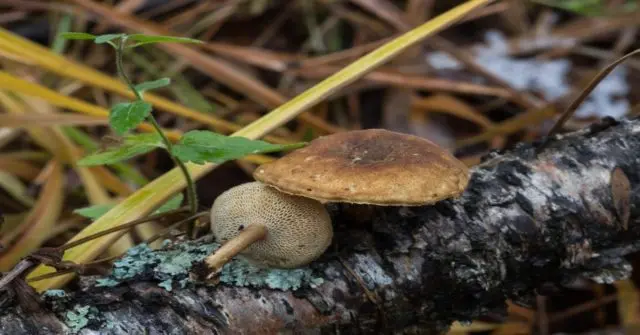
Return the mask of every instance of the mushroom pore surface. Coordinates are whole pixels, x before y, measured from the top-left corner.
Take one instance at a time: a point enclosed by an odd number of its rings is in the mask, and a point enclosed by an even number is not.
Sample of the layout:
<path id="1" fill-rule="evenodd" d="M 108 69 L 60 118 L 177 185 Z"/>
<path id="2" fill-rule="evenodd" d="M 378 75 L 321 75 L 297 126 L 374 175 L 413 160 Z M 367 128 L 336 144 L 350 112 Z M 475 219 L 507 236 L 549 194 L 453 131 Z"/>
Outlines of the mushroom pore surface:
<path id="1" fill-rule="evenodd" d="M 305 265 L 319 257 L 330 245 L 333 235 L 333 231 L 329 214 L 321 203 L 313 199 L 290 195 L 281 192 L 260 182 L 250 182 L 230 189 L 219 196 L 214 202 L 211 212 L 211 229 L 217 241 L 223 243 L 232 239 L 248 226 L 253 225 L 264 225 L 267 229 L 267 237 L 252 244 L 240 254 L 257 265 L 262 266 L 280 268 L 293 268 Z"/>

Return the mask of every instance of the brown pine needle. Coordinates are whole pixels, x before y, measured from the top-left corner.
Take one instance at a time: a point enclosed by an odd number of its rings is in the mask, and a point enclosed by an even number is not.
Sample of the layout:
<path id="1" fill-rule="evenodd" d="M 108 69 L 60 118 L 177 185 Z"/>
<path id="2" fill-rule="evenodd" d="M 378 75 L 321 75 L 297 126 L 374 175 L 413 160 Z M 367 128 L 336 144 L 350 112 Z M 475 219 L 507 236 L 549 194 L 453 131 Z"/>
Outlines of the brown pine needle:
<path id="1" fill-rule="evenodd" d="M 615 67 L 636 54 L 640 53 L 640 49 L 637 49 L 629 53 L 628 53 L 612 63 L 599 72 L 588 84 L 574 101 L 570 105 L 554 125 L 537 149 L 539 153 L 549 143 L 549 139 L 559 131 L 567 120 L 573 115 L 579 106 L 589 95 L 603 79 L 615 69 Z"/>

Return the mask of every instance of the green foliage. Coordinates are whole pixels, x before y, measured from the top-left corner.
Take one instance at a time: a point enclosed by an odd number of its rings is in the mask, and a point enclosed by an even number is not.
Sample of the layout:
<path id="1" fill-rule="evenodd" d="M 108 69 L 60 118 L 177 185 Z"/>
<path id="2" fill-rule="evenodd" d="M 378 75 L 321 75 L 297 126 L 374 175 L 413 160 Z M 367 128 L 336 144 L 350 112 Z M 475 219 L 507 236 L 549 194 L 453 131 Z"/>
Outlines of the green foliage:
<path id="1" fill-rule="evenodd" d="M 197 40 L 183 37 L 136 34 L 115 34 L 95 35 L 78 32 L 65 32 L 59 36 L 67 39 L 90 40 L 97 44 L 110 44 L 116 51 L 116 63 L 119 75 L 135 95 L 135 101 L 119 103 L 112 106 L 109 116 L 110 127 L 119 135 L 123 135 L 141 124 L 146 118 L 158 133 L 125 136 L 119 145 L 110 147 L 100 152 L 94 153 L 83 158 L 78 163 L 86 166 L 118 163 L 149 152 L 157 148 L 165 149 L 172 157 L 187 181 L 187 191 L 189 207 L 194 214 L 197 210 L 197 197 L 194 183 L 184 163 L 190 161 L 200 164 L 207 162 L 220 163 L 252 154 L 275 152 L 297 148 L 305 144 L 276 145 L 261 141 L 256 141 L 240 137 L 230 137 L 207 131 L 192 131 L 185 134 L 175 146 L 169 140 L 160 128 L 152 113 L 153 106 L 143 99 L 143 92 L 168 86 L 172 81 L 167 77 L 134 85 L 124 71 L 123 56 L 125 49 L 153 43 L 203 43 Z M 111 209 L 106 204 L 79 209 L 76 213 L 95 219 Z M 174 208 L 180 205 L 182 198 L 174 198 L 162 208 Z"/>
<path id="2" fill-rule="evenodd" d="M 111 109 L 109 117 L 109 122 L 112 128 L 119 134 L 123 134 L 136 127 L 146 119 L 150 114 L 152 110 L 152 104 L 138 100 L 133 102 L 119 103 L 113 106 Z"/>
<path id="3" fill-rule="evenodd" d="M 80 32 L 67 32 L 60 34 L 60 36 L 67 39 L 80 40 L 92 40 L 97 44 L 103 44 L 107 43 L 113 45 L 116 39 L 124 38 L 135 43 L 128 48 L 134 48 L 142 45 L 160 43 L 192 43 L 199 44 L 203 43 L 202 41 L 185 37 L 167 36 L 156 35 L 134 34 L 129 35 L 125 34 L 110 34 L 96 35 Z"/>
<path id="4" fill-rule="evenodd" d="M 158 80 L 144 82 L 137 85 L 135 85 L 135 89 L 139 92 L 142 93 L 146 91 L 152 90 L 168 86 L 171 82 L 171 78 L 166 78 L 156 79 Z"/>
<path id="5" fill-rule="evenodd" d="M 193 43 L 200 44 L 204 42 L 194 39 L 182 37 L 168 36 L 152 35 L 136 34 L 128 35 L 128 39 L 133 41 L 138 42 L 131 47 L 135 47 L 147 44 L 158 43 Z"/>
<path id="6" fill-rule="evenodd" d="M 198 164 L 202 164 L 206 162 L 221 163 L 230 160 L 237 159 L 250 154 L 257 154 L 274 152 L 288 150 L 301 147 L 305 144 L 278 145 L 256 140 L 252 140 L 242 137 L 230 137 L 207 131 L 196 130 L 185 133 L 177 144 L 173 147 L 172 154 L 182 161 L 190 161 Z"/>
<path id="7" fill-rule="evenodd" d="M 113 40 L 121 38 L 125 36 L 124 34 L 107 34 L 103 35 L 95 36 L 94 43 L 98 44 L 102 44 L 112 42 Z"/>
<path id="8" fill-rule="evenodd" d="M 99 204 L 74 210 L 73 213 L 95 220 L 106 213 L 116 205 L 114 204 Z"/>
<path id="9" fill-rule="evenodd" d="M 75 40 L 94 40 L 96 37 L 96 35 L 80 32 L 66 32 L 61 34 L 60 35 L 60 36 L 66 39 Z"/>
<path id="10" fill-rule="evenodd" d="M 160 136 L 154 132 L 150 134 L 138 134 L 125 136 L 121 145 L 108 148 L 106 150 L 88 155 L 78 161 L 79 165 L 87 166 L 111 164 L 127 160 L 139 155 L 147 153 L 157 148 L 165 148 L 164 144 Z"/>

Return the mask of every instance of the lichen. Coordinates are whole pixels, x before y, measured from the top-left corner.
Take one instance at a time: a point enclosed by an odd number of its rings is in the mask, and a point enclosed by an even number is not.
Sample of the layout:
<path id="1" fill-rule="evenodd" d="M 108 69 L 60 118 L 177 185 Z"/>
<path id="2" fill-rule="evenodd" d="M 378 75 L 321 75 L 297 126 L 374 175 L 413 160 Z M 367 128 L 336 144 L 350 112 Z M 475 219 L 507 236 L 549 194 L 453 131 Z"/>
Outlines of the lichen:
<path id="1" fill-rule="evenodd" d="M 95 307 L 87 306 L 75 305 L 73 309 L 68 311 L 64 314 L 64 318 L 65 324 L 69 327 L 71 332 L 75 334 L 87 326 L 91 322 L 95 320 L 100 320 L 97 316 L 98 311 Z"/>
<path id="2" fill-rule="evenodd" d="M 99 287 L 114 287 L 120 284 L 122 282 L 121 281 L 110 278 L 101 278 L 96 280 L 96 286 Z"/>
<path id="3" fill-rule="evenodd" d="M 67 294 L 64 290 L 56 289 L 49 289 L 51 290 L 47 290 L 43 293 L 43 297 L 46 298 L 62 298 L 66 296 Z"/>
<path id="4" fill-rule="evenodd" d="M 173 289 L 173 283 L 177 282 L 183 289 L 189 281 L 188 276 L 193 263 L 201 260 L 214 250 L 216 246 L 211 244 L 194 245 L 193 243 L 177 243 L 170 248 L 166 248 L 169 244 L 165 242 L 164 245 L 165 249 L 159 250 L 154 250 L 146 244 L 141 244 L 129 249 L 125 256 L 114 263 L 112 273 L 107 277 L 96 280 L 96 286 L 101 287 L 112 287 L 137 278 L 149 278 L 161 281 L 160 286 L 168 290 Z"/>
<path id="5" fill-rule="evenodd" d="M 123 258 L 114 263 L 112 272 L 109 276 L 96 280 L 96 287 L 112 287 L 133 280 L 154 280 L 159 282 L 157 285 L 169 291 L 176 287 L 184 288 L 188 285 L 194 283 L 190 275 L 194 264 L 202 261 L 220 246 L 215 243 L 204 243 L 196 241 L 182 241 L 178 243 L 170 244 L 165 242 L 164 247 L 155 251 L 145 244 L 138 245 L 130 249 Z M 258 268 L 238 257 L 225 265 L 220 274 L 220 283 L 235 286 L 247 286 L 285 290 L 295 290 L 305 286 L 312 287 L 322 284 L 322 278 L 313 276 L 313 270 L 309 267 L 288 270 L 280 269 L 266 269 Z"/>
<path id="6" fill-rule="evenodd" d="M 113 330 L 116 326 L 116 324 L 111 320 L 107 320 L 105 323 L 105 328 L 111 330 Z"/>
<path id="7" fill-rule="evenodd" d="M 168 291 L 172 291 L 172 285 L 173 281 L 171 279 L 167 279 L 167 280 L 161 282 L 157 285 L 159 286 L 166 289 Z"/>
<path id="8" fill-rule="evenodd" d="M 307 267 L 294 269 L 279 269 L 259 268 L 240 258 L 238 258 L 224 266 L 220 275 L 220 282 L 235 286 L 267 287 L 272 289 L 289 290 L 296 290 L 306 285 L 313 287 L 322 284 L 323 278 L 313 276 L 313 270 Z"/>
<path id="9" fill-rule="evenodd" d="M 64 310 L 65 304 L 71 300 L 71 296 L 67 294 L 64 290 L 56 289 L 51 289 L 42 293 L 42 297 L 43 301 L 51 306 L 52 310 L 57 311 Z"/>

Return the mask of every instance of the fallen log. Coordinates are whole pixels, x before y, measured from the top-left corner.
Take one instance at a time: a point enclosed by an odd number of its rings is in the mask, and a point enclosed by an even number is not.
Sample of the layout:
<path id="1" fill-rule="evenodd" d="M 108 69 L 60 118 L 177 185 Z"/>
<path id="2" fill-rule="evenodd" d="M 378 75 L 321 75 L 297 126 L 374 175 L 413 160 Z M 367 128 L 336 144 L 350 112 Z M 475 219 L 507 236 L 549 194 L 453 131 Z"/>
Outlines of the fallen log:
<path id="1" fill-rule="evenodd" d="M 506 299 L 526 306 L 544 286 L 561 284 L 581 276 L 600 282 L 609 282 L 628 277 L 632 267 L 622 258 L 640 248 L 640 135 L 640 119 L 618 121 L 607 119 L 581 131 L 557 136 L 539 153 L 535 144 L 521 144 L 509 151 L 492 153 L 479 165 L 473 168 L 470 183 L 462 197 L 423 207 L 373 207 L 329 205 L 335 227 L 335 237 L 331 250 L 307 268 L 292 270 L 255 269 L 239 259 L 227 264 L 216 283 L 201 283 L 201 261 L 217 246 L 205 240 L 173 242 L 156 251 L 144 245 L 136 247 L 114 265 L 114 271 L 107 277 L 83 277 L 76 288 L 67 292 L 57 290 L 45 292 L 42 310 L 28 313 L 14 299 L 0 310 L 0 334 L 58 334 L 69 332 L 112 334 L 201 334 L 350 333 L 375 334 L 394 332 L 436 334 L 444 332 L 454 320 L 468 321 L 489 314 L 506 314 Z"/>

